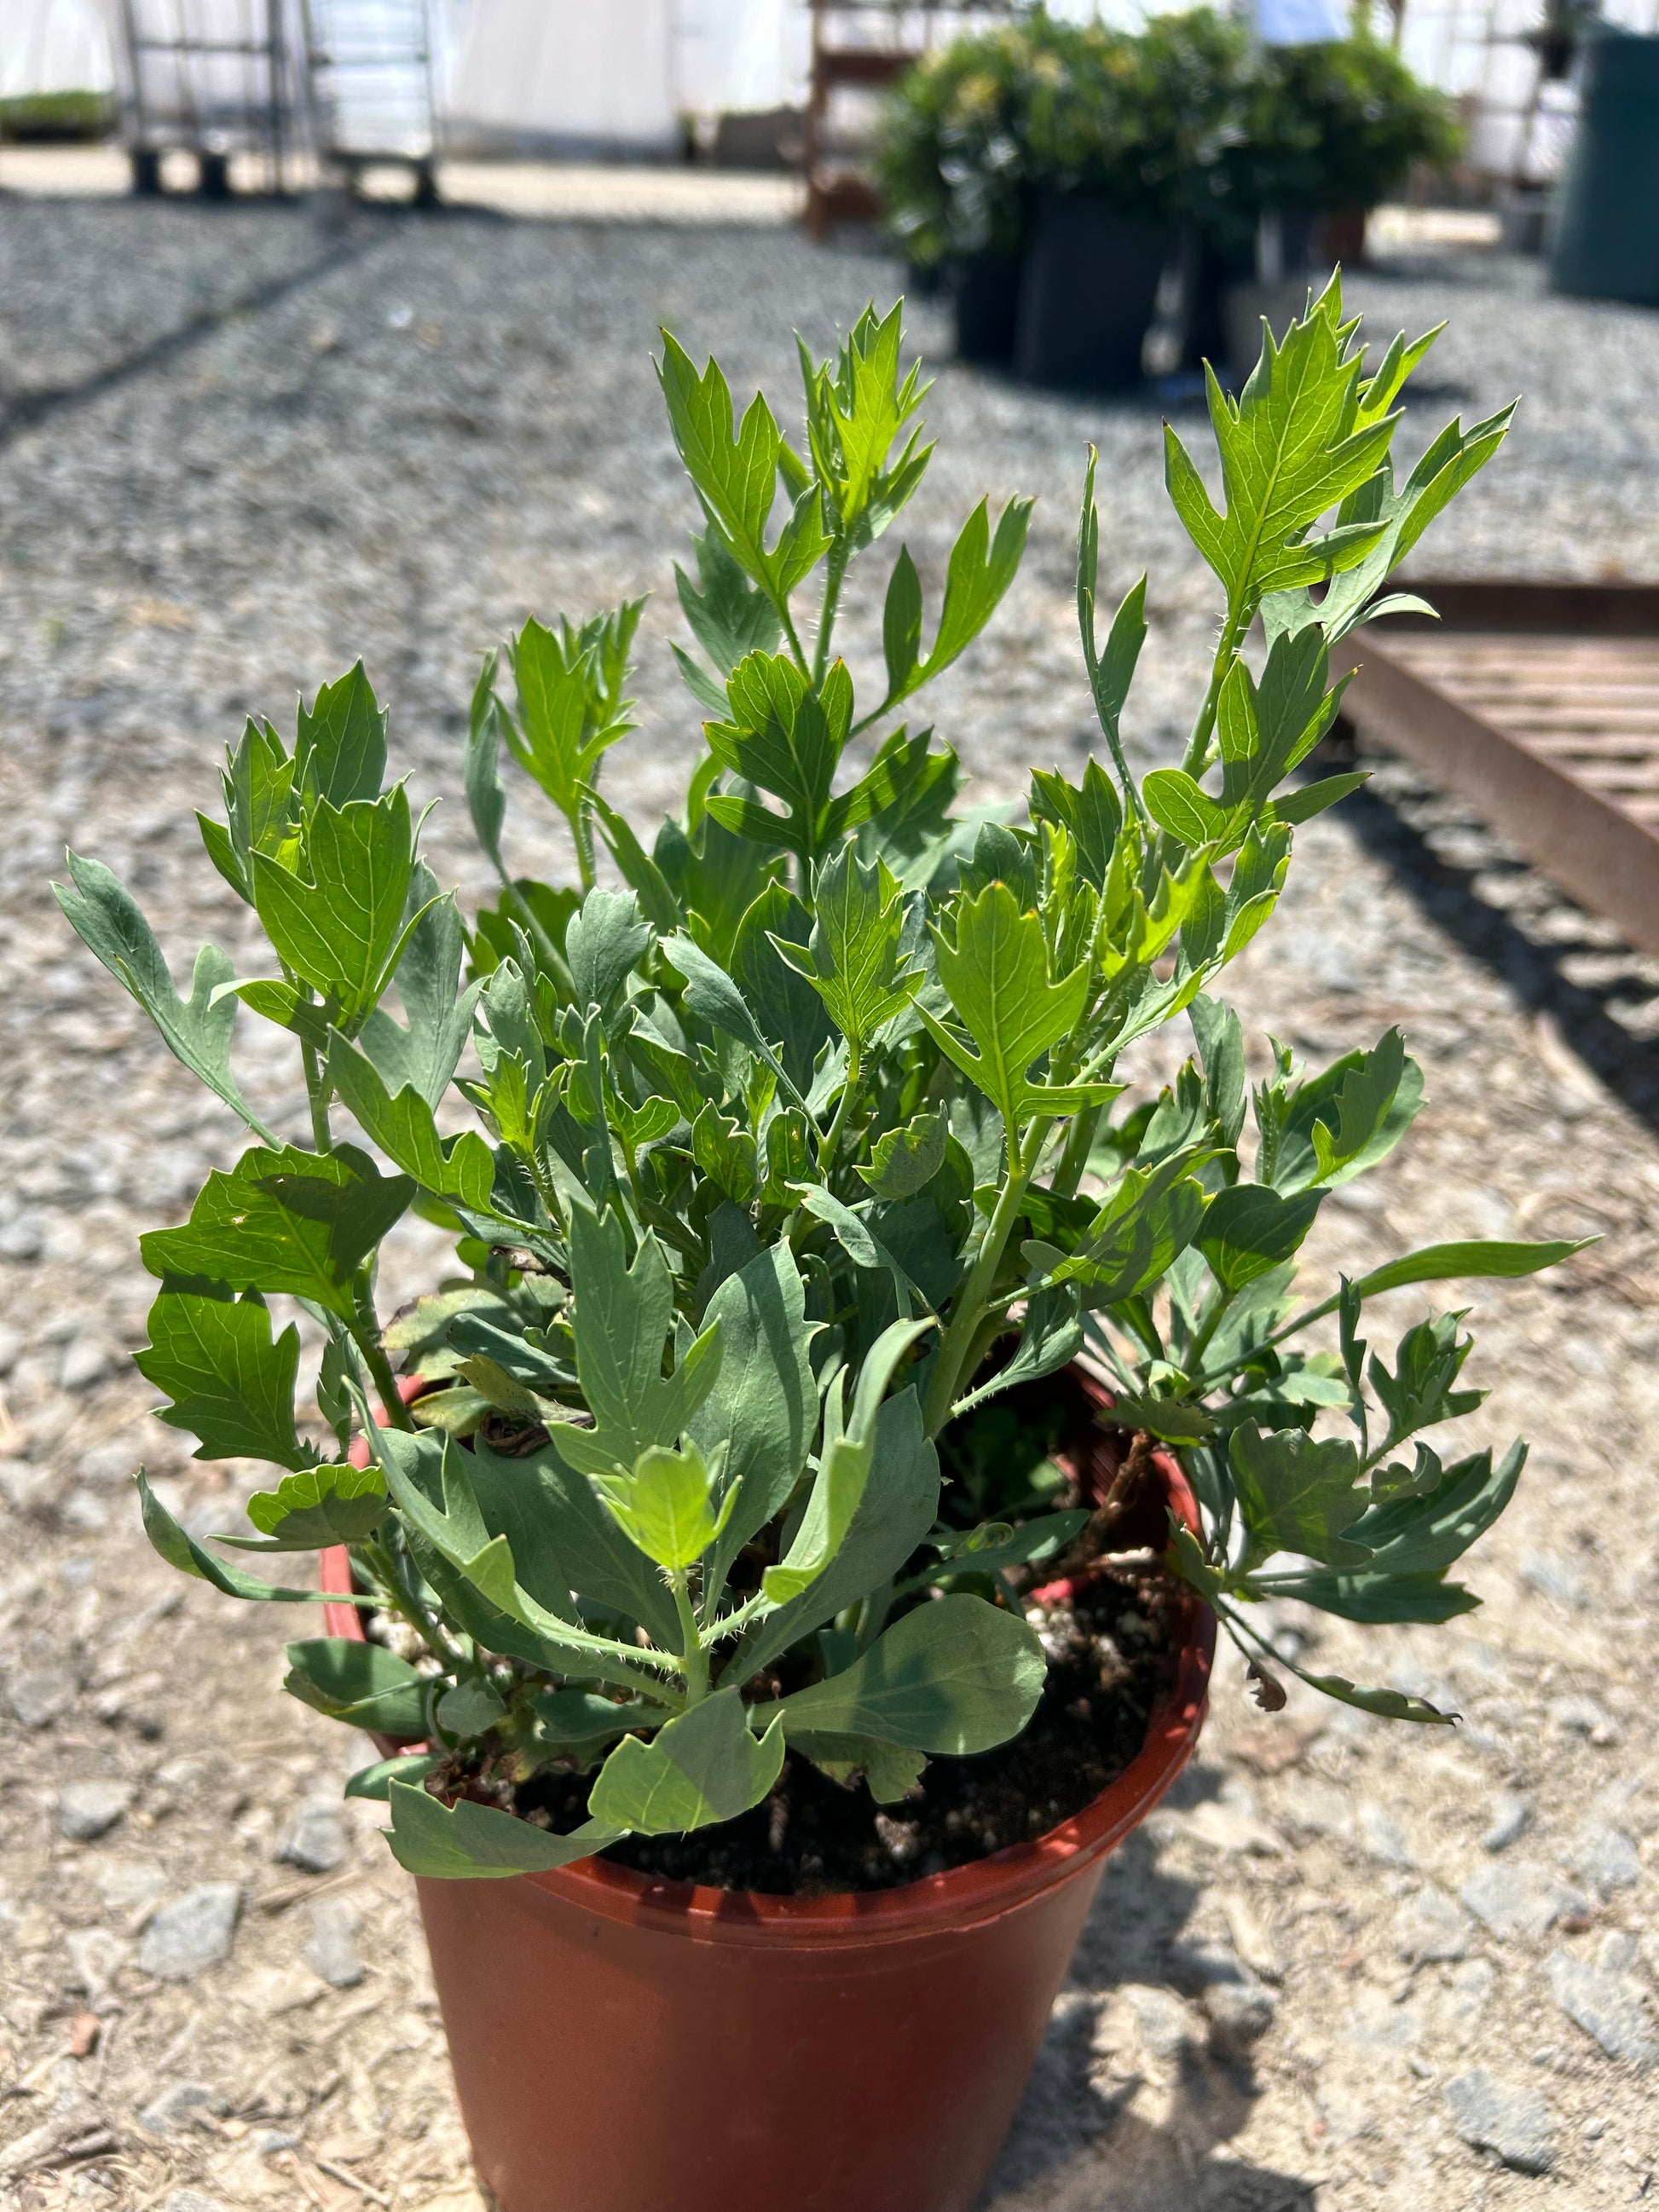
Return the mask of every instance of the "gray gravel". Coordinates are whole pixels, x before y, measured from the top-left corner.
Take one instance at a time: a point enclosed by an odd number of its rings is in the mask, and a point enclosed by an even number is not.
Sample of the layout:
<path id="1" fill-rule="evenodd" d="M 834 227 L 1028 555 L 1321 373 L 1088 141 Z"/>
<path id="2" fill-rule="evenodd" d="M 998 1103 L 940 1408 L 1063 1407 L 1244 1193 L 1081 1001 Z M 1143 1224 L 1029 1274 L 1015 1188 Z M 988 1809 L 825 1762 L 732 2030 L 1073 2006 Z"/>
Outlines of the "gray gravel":
<path id="1" fill-rule="evenodd" d="M 416 794 L 443 798 L 428 844 L 440 876 L 481 890 L 458 782 L 459 736 L 477 654 L 526 612 L 583 611 L 649 586 L 637 737 L 611 757 L 611 788 L 641 814 L 677 801 L 695 727 L 670 663 L 671 569 L 694 514 L 663 428 L 647 351 L 659 320 L 722 356 L 736 386 L 793 390 L 792 325 L 818 343 L 896 281 L 885 261 L 775 230 L 376 216 L 326 240 L 297 210 L 5 202 L 0 215 L 0 1038 L 9 1079 L 0 1145 L 0 1652 L 11 1787 L 0 1798 L 0 2035 L 9 2081 L 0 2174 L 31 2168 L 29 2204 L 364 2203 L 328 2166 L 400 2207 L 477 2212 L 410 1894 L 358 1804 L 295 1822 L 368 1754 L 278 1691 L 283 1624 L 179 1583 L 142 1546 L 125 1478 L 141 1456 L 192 1528 L 235 1528 L 253 1469 L 194 1466 L 121 1356 L 144 1335 L 138 1232 L 173 1219 L 239 1138 L 78 951 L 42 893 L 70 839 L 127 877 L 181 971 L 204 935 L 241 952 L 242 916 L 201 860 L 191 818 L 225 739 L 364 653 Z M 988 2201 L 997 2212 L 1396 2212 L 1633 2201 L 1659 2172 L 1659 2122 L 1644 2063 L 1659 1966 L 1659 1778 L 1650 1622 L 1659 1583 L 1651 1472 L 1659 1400 L 1659 975 L 1450 805 L 1386 765 L 1369 792 L 1304 833 L 1282 919 L 1234 971 L 1249 1028 L 1326 1057 L 1401 1020 L 1427 1069 L 1431 1110 L 1382 1176 L 1321 1218 L 1316 1279 L 1450 1235 L 1601 1235 L 1557 1278 L 1479 1291 L 1480 1439 L 1529 1432 L 1534 1455 L 1514 1511 L 1471 1562 L 1483 1613 L 1375 1644 L 1280 1607 L 1271 1625 L 1330 1671 L 1378 1675 L 1462 1711 L 1462 1729 L 1429 1740 L 1304 1699 L 1261 1717 L 1224 1656 L 1200 1759 L 1111 1865 Z M 1214 606 L 1162 494 L 1157 408 L 1039 397 L 945 364 L 927 410 L 942 448 L 907 536 L 934 594 L 955 526 L 981 491 L 1042 495 L 1028 566 L 989 640 L 939 686 L 933 711 L 990 799 L 1014 797 L 1033 761 L 1078 765 L 1091 728 L 1073 631 L 1070 544 L 1084 441 L 1100 443 L 1106 591 L 1152 567 L 1152 635 L 1129 734 L 1143 762 L 1169 755 L 1190 711 Z M 1453 316 L 1418 431 L 1528 392 L 1511 451 L 1422 550 L 1422 568 L 1659 575 L 1659 322 L 1540 298 L 1534 270 L 1492 255 L 1374 271 L 1353 288 L 1387 331 Z M 286 1041 L 246 1023 L 240 1061 L 264 1110 L 298 1128 Z M 95 1849 L 58 1833 L 60 1802 L 119 1782 L 131 1805 Z M 508 835 L 525 864 L 559 866 L 559 842 L 526 800 Z M 213 2099 L 173 2135 L 133 2123 L 178 2084 Z M 872 587 L 848 612 L 854 668 L 877 665 L 879 606 Z M 416 1229 L 392 1267 L 398 1292 L 429 1281 L 440 1248 Z M 70 2021 L 90 2007 L 103 2038 L 71 2058 Z M 942 319 L 922 306 L 915 334 L 938 356 Z M 69 2169 L 51 2163 L 70 2139 L 101 2148 Z"/>

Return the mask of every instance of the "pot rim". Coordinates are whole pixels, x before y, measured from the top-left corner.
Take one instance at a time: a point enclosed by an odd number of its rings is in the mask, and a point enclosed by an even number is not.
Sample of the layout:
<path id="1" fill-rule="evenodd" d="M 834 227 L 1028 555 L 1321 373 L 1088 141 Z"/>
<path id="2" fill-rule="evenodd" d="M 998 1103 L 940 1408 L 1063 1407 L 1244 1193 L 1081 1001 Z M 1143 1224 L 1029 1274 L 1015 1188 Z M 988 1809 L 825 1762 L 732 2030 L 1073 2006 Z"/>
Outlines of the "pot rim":
<path id="1" fill-rule="evenodd" d="M 593 1856 L 558 1869 L 511 1876 L 602 1918 L 714 1943 L 817 1949 L 850 1948 L 942 1933 L 998 1919 L 1104 1856 L 1141 1821 L 1171 1786 L 1194 1748 L 1205 1715 L 1217 1633 L 1214 1613 L 1194 1591 L 1184 1593 L 1176 1680 L 1152 1708 L 1143 1747 L 1125 1771 L 1079 1812 L 1040 1836 L 892 1890 L 803 1897 L 734 1891 L 668 1881 Z M 1197 1503 L 1177 1462 L 1161 1450 L 1155 1456 L 1171 1506 L 1195 1533 L 1200 1526 Z M 352 1588 L 349 1554 L 343 1545 L 325 1551 L 319 1559 L 319 1587 L 343 1595 Z M 325 1623 L 329 1635 L 363 1641 L 362 1624 L 356 1606 L 325 1605 Z"/>

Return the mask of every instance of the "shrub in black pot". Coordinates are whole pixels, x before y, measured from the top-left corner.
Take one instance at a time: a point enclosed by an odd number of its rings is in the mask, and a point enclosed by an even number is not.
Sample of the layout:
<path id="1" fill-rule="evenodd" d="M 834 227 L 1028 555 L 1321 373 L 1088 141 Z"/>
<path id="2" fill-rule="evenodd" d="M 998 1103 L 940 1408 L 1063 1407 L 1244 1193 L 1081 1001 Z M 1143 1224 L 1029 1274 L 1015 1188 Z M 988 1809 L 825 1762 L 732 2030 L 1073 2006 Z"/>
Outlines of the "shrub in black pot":
<path id="1" fill-rule="evenodd" d="M 1137 37 L 1100 26 L 1056 22 L 1039 9 L 986 35 L 963 39 L 919 64 L 889 97 L 878 165 L 890 232 L 913 265 L 948 268 L 957 308 L 959 354 L 968 360 L 1007 362 L 1016 356 L 1015 311 L 1023 296 L 1027 333 L 1018 346 L 1023 371 L 1039 382 L 1102 386 L 1133 380 L 1175 220 L 1185 209 L 1193 173 L 1213 161 L 1225 143 L 1231 88 L 1242 72 L 1243 33 L 1208 10 L 1160 20 Z"/>
<path id="2" fill-rule="evenodd" d="M 1029 168 L 1041 181 L 1022 298 L 1015 366 L 1032 382 L 1071 388 L 1121 389 L 1139 382 L 1142 349 L 1153 317 L 1160 278 L 1178 243 L 1179 229 L 1232 135 L 1247 48 L 1242 29 L 1207 9 L 1155 19 L 1134 38 L 1092 27 L 1080 36 L 1064 79 L 1039 83 L 1030 112 Z"/>
<path id="3" fill-rule="evenodd" d="M 1012 358 L 1020 271 L 1030 220 L 1026 118 L 1032 69 L 1065 30 L 1040 16 L 976 37 L 961 39 L 926 58 L 908 72 L 886 102 L 875 158 L 889 232 L 915 272 L 932 275 L 956 301 L 959 357 L 1004 366 Z"/>

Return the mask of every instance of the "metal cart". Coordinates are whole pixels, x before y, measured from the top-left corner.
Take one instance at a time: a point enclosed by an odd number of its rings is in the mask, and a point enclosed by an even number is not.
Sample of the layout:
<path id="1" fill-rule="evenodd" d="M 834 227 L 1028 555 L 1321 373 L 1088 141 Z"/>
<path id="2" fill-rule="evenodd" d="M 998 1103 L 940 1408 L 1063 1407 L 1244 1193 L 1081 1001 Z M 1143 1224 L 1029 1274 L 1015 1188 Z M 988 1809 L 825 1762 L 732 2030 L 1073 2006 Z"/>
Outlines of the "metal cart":
<path id="1" fill-rule="evenodd" d="M 351 183 L 368 164 L 406 163 L 414 172 L 416 201 L 429 203 L 436 198 L 435 165 L 439 149 L 430 15 L 428 0 L 301 0 L 309 117 L 314 150 L 325 169 Z"/>
<path id="2" fill-rule="evenodd" d="M 284 0 L 120 0 L 117 49 L 118 96 L 135 191 L 143 195 L 161 190 L 161 155 L 179 148 L 196 157 L 199 188 L 205 198 L 223 198 L 229 192 L 231 155 L 251 153 L 260 159 L 269 190 L 285 190 L 300 137 L 296 113 L 300 89 Z"/>

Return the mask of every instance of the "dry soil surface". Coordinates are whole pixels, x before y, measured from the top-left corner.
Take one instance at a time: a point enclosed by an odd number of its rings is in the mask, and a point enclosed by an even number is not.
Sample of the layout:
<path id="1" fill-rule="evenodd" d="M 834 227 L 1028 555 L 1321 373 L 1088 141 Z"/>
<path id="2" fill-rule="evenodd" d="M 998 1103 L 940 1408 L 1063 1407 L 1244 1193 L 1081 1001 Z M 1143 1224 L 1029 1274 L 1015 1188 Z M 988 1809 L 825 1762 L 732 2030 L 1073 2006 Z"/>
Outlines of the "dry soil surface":
<path id="1" fill-rule="evenodd" d="M 192 1467 L 130 1364 L 149 1298 L 137 1237 L 173 1220 L 240 1138 L 70 936 L 45 887 L 69 842 L 123 873 L 182 975 L 204 937 L 244 951 L 241 914 L 200 853 L 191 815 L 246 711 L 277 715 L 361 652 L 392 709 L 396 763 L 440 808 L 428 844 L 441 877 L 481 889 L 459 792 L 459 734 L 478 653 L 529 611 L 585 611 L 648 587 L 640 733 L 611 760 L 611 787 L 641 811 L 676 802 L 695 726 L 665 647 L 690 503 L 664 429 L 647 353 L 659 321 L 722 355 L 736 386 L 792 390 L 792 325 L 819 344 L 897 276 L 872 252 L 815 250 L 781 228 L 373 214 L 326 235 L 295 209 L 0 201 L 0 2186 L 24 2207 L 477 2206 L 410 1892 L 363 1809 L 337 1797 L 362 1745 L 278 1692 L 281 1641 L 306 1629 L 173 1576 L 142 1541 L 129 1477 L 143 1458 L 197 1530 L 234 1528 L 255 1470 Z M 1443 1632 L 1361 1632 L 1285 1615 L 1273 1625 L 1325 1669 L 1421 1690 L 1464 1715 L 1455 1732 L 1389 1728 L 1299 1694 L 1272 1719 L 1243 1701 L 1240 1662 L 1224 1657 L 1203 1750 L 1176 1795 L 1114 1859 L 988 2203 L 1000 2212 L 1367 2212 L 1606 2205 L 1643 2197 L 1659 2168 L 1659 1753 L 1655 1753 L 1659 1176 L 1653 1002 L 1658 975 L 1451 808 L 1395 769 L 1304 836 L 1282 915 L 1234 977 L 1258 1054 L 1269 1030 L 1316 1058 L 1405 1025 L 1431 1101 L 1407 1147 L 1319 1224 L 1318 1278 L 1449 1235 L 1600 1233 L 1602 1242 L 1547 1280 L 1478 1291 L 1480 1439 L 1534 1441 L 1517 1504 L 1470 1562 L 1485 1609 Z M 992 798 L 1013 798 L 1030 763 L 1079 764 L 1091 725 L 1073 629 L 1070 547 L 1084 440 L 1099 441 L 1108 585 L 1151 567 L 1152 635 L 1133 732 L 1143 761 L 1168 750 L 1192 704 L 1214 598 L 1164 501 L 1158 407 L 1041 398 L 945 364 L 928 410 L 943 445 L 907 534 L 934 592 L 952 528 L 981 490 L 1042 494 L 1030 559 L 992 637 L 938 689 L 936 714 Z M 1526 266 L 1473 254 L 1385 265 L 1353 288 L 1385 330 L 1454 317 L 1413 428 L 1528 391 L 1522 429 L 1423 560 L 1476 572 L 1658 573 L 1659 326 L 1647 317 L 1548 301 Z M 240 1066 L 269 1116 L 298 1131 L 300 1095 L 282 1036 L 245 1018 Z M 559 865 L 544 817 L 521 793 L 509 841 L 525 863 Z M 867 667 L 878 611 L 869 592 L 851 605 L 848 649 Z M 397 1262 L 404 1289 L 431 1279 L 437 1249 L 416 1237 Z M 922 306 L 915 335 L 942 356 L 943 318 Z"/>

